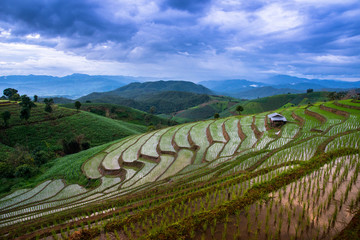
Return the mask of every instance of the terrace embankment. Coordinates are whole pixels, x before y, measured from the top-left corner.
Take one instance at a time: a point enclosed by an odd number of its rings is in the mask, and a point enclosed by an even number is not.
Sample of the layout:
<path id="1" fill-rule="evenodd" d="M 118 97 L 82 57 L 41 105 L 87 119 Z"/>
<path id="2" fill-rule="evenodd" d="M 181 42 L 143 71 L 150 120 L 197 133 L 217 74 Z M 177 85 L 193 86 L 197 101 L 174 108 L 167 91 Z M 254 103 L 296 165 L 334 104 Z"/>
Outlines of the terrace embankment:
<path id="1" fill-rule="evenodd" d="M 305 114 L 306 114 L 310 116 L 314 117 L 320 121 L 322 125 L 323 124 L 328 120 L 326 118 L 318 113 L 311 111 L 307 109 L 305 109 Z"/>
<path id="2" fill-rule="evenodd" d="M 292 116 L 295 120 L 299 122 L 301 128 L 302 127 L 303 127 L 305 123 L 305 120 L 304 119 L 293 112 L 292 111 Z"/>
<path id="3" fill-rule="evenodd" d="M 358 106 L 349 105 L 345 104 L 342 104 L 338 102 L 334 102 L 334 105 L 345 108 L 353 109 L 360 110 L 360 107 Z"/>
<path id="4" fill-rule="evenodd" d="M 347 112 L 337 109 L 332 108 L 327 106 L 324 106 L 323 104 L 319 106 L 320 109 L 336 114 L 342 116 L 346 118 L 348 118 L 350 114 Z"/>
<path id="5" fill-rule="evenodd" d="M 263 134 L 264 133 L 260 131 L 256 125 L 255 122 L 256 119 L 254 115 L 253 118 L 253 120 L 251 125 L 251 129 L 252 129 L 255 135 L 255 136 L 258 140 L 261 139 L 261 138 Z"/>

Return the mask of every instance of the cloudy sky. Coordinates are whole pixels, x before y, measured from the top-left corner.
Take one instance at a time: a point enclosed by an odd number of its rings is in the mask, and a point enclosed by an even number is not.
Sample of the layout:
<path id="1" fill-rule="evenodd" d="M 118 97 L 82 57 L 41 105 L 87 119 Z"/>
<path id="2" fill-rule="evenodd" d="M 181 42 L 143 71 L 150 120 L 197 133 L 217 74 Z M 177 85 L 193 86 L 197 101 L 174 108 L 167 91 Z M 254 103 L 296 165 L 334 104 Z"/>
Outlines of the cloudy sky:
<path id="1" fill-rule="evenodd" d="M 360 0 L 354 0 L 182 0 L 0 0 L 0 76 L 18 74 L 41 74 L 61 76 L 76 73 L 139 76 L 179 79 L 196 81 L 213 79 L 242 78 L 257 80 L 276 74 L 286 74 L 300 77 L 337 79 L 353 81 L 360 80 Z"/>

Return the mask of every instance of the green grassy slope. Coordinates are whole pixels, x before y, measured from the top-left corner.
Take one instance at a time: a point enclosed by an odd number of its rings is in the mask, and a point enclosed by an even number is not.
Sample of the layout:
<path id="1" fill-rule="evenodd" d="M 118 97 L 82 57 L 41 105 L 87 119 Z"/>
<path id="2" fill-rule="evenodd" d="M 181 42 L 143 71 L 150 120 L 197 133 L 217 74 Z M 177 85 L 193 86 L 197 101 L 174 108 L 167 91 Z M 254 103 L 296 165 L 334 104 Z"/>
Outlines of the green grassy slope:
<path id="1" fill-rule="evenodd" d="M 278 95 L 267 97 L 246 101 L 240 103 L 244 108 L 243 114 L 251 114 L 274 110 L 280 108 L 284 106 L 286 107 L 295 106 L 322 101 L 327 101 L 328 92 L 312 92 L 314 93 L 290 94 L 286 94 Z M 230 112 L 236 112 L 236 106 L 229 109 Z"/>
<path id="2" fill-rule="evenodd" d="M 61 112 L 67 113 L 59 118 L 50 114 L 42 115 L 38 114 L 43 109 L 39 107 L 32 110 L 34 118 L 30 117 L 29 124 L 22 122 L 22 125 L 17 125 L 20 123 L 14 115 L 11 119 L 11 123 L 15 125 L 0 130 L 0 142 L 9 146 L 13 147 L 18 144 L 28 147 L 30 150 L 40 146 L 43 148 L 61 149 L 61 145 L 60 140 L 73 138 L 79 135 L 84 135 L 85 139 L 90 142 L 91 146 L 97 146 L 113 140 L 122 138 L 130 135 L 137 134 L 147 131 L 147 127 L 123 121 L 111 119 L 83 111 L 77 112 L 73 110 L 63 108 L 59 108 Z"/>
<path id="3" fill-rule="evenodd" d="M 241 101 L 230 97 L 220 96 L 211 96 L 210 100 L 207 102 L 185 110 L 177 112 L 174 116 L 175 120 L 191 122 L 192 121 L 196 121 L 206 119 L 213 118 L 214 114 L 217 113 L 223 113 Z M 229 114 L 222 114 L 221 117 L 230 116 L 233 114 L 227 113 Z"/>
<path id="4" fill-rule="evenodd" d="M 312 92 L 314 93 L 294 94 L 285 94 L 262 98 L 250 100 L 239 100 L 227 97 L 212 97 L 210 101 L 182 111 L 177 112 L 174 116 L 174 119 L 180 122 L 188 122 L 201 120 L 206 119 L 212 119 L 215 113 L 219 113 L 221 117 L 226 117 L 239 114 L 236 111 L 237 105 L 241 105 L 244 107 L 244 111 L 240 114 L 246 115 L 247 114 L 254 114 L 277 109 L 283 107 L 288 107 L 302 105 L 319 101 L 327 100 L 328 92 Z"/>
<path id="5" fill-rule="evenodd" d="M 108 103 L 121 105 L 130 107 L 149 112 L 150 108 L 154 106 L 156 108 L 155 113 L 170 113 L 175 112 L 207 102 L 210 98 L 209 95 L 188 92 L 172 91 L 166 91 L 164 92 L 147 92 L 143 94 L 136 93 L 137 98 L 125 98 L 121 95 L 104 95 L 96 96 L 99 94 L 95 94 L 94 98 L 83 97 L 79 99 L 82 102 L 89 100 L 92 102 L 101 103 Z"/>
<path id="6" fill-rule="evenodd" d="M 129 107 L 115 104 L 105 103 L 82 103 L 81 108 L 79 109 L 86 111 L 102 116 L 118 120 L 126 121 L 127 122 L 142 125 L 159 125 L 166 126 L 175 124 L 176 123 L 168 120 L 168 119 L 149 114 L 143 111 Z M 59 106 L 68 108 L 75 109 L 74 104 L 63 104 Z"/>
<path id="7" fill-rule="evenodd" d="M 47 170 L 51 165 L 48 161 L 64 154 L 62 140 L 68 141 L 81 138 L 82 142 L 86 142 L 90 143 L 90 147 L 95 147 L 115 140 L 124 138 L 128 136 L 142 133 L 147 131 L 148 127 L 146 126 L 119 120 L 115 120 L 84 111 L 78 111 L 53 105 L 54 112 L 50 114 L 44 111 L 44 105 L 39 103 L 31 111 L 31 115 L 28 122 L 20 120 L 19 116 L 20 108 L 18 104 L 13 104 L 0 106 L 0 112 L 9 111 L 13 114 L 9 122 L 9 127 L 4 127 L 0 128 L 0 165 L 1 171 L 8 171 L 11 178 L 0 178 L 1 183 L 0 190 L 1 193 L 7 191 L 12 187 L 27 185 L 35 180 L 24 179 L 16 175 L 16 168 L 21 165 L 26 164 L 32 166 L 34 170 L 32 171 L 31 176 L 37 176 Z M 87 181 L 83 179 L 78 180 L 83 184 Z M 75 163 L 78 159 L 74 156 L 74 160 L 70 161 Z M 75 177 L 63 177 L 66 179 L 72 179 Z M 64 175 L 57 171 L 59 177 Z M 43 159 L 41 163 L 36 159 Z M 67 158 L 72 159 L 73 155 L 71 155 Z M 66 166 L 73 166 L 70 163 Z M 7 166 L 11 166 L 9 170 Z M 3 172 L 1 176 L 5 176 Z M 72 173 L 69 170 L 68 174 Z"/>

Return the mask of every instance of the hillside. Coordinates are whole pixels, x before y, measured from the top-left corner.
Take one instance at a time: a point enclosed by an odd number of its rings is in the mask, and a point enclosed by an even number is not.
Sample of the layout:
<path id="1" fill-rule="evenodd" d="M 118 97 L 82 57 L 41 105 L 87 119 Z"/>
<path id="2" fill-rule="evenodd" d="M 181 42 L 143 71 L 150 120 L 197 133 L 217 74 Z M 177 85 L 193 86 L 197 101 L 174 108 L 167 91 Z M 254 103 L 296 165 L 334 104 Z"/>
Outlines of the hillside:
<path id="1" fill-rule="evenodd" d="M 240 100 L 228 97 L 220 96 L 211 96 L 211 100 L 207 102 L 178 112 L 173 115 L 173 119 L 179 122 L 188 122 L 213 118 L 215 113 L 219 113 L 221 117 L 226 117 L 239 114 L 236 111 L 236 107 L 240 105 L 244 107 L 244 111 L 240 114 L 250 114 L 261 113 L 261 112 L 274 110 L 282 107 L 302 105 L 319 101 L 326 101 L 329 93 L 325 92 L 312 92 L 314 93 L 300 94 L 284 94 L 268 97 L 249 100 Z"/>
<path id="2" fill-rule="evenodd" d="M 85 97 L 78 99 L 83 102 L 89 101 L 99 103 L 109 103 L 126 106 L 149 112 L 151 107 L 155 107 L 155 113 L 170 113 L 175 112 L 207 102 L 211 97 L 205 94 L 200 94 L 188 92 L 170 91 L 165 91 L 161 92 L 156 92 L 143 94 L 136 97 L 136 100 L 124 98 L 120 96 L 103 96 L 102 93 L 93 93 L 91 98 Z"/>
<path id="3" fill-rule="evenodd" d="M 10 194 L 0 200 L 0 233 L 3 238 L 22 236 L 26 238 L 46 237 L 53 238 L 92 239 L 102 237 L 122 239 L 232 239 L 241 237 L 251 239 L 284 238 L 314 239 L 320 236 L 325 239 L 332 239 L 348 225 L 360 206 L 360 181 L 359 177 L 360 167 L 359 149 L 360 141 L 360 101 L 343 100 L 336 102 L 319 102 L 312 105 L 297 106 L 278 109 L 290 121 L 280 129 L 270 129 L 266 112 L 254 115 L 240 116 L 203 121 L 171 127 L 117 141 L 64 158 L 55 160 L 47 172 L 37 178 L 25 189 L 13 189 Z M 90 181 L 98 181 L 99 185 L 93 188 L 85 188 L 86 178 Z"/>
<path id="4" fill-rule="evenodd" d="M 313 92 L 311 93 L 289 94 L 283 94 L 267 97 L 249 100 L 250 101 L 243 101 L 239 104 L 245 108 L 242 114 L 248 114 L 261 113 L 261 112 L 274 110 L 283 107 L 306 105 L 310 103 L 314 103 L 320 101 L 325 101 L 329 100 L 328 98 L 329 92 Z M 230 113 L 236 113 L 236 106 L 224 111 L 219 115 L 223 116 L 229 116 Z"/>
<path id="5" fill-rule="evenodd" d="M 37 107 L 32 108 L 30 117 L 27 123 L 19 118 L 20 112 L 20 106 L 16 103 L 9 104 L 0 106 L 0 113 L 7 111 L 11 111 L 11 116 L 8 127 L 1 126 L 0 131 L 0 178 L 2 183 L 0 187 L 0 193 L 8 191 L 11 186 L 23 180 L 23 177 L 27 178 L 37 174 L 46 170 L 45 164 L 50 160 L 61 156 L 106 143 L 132 135 L 146 132 L 148 128 L 147 126 L 107 118 L 86 112 L 69 109 L 53 105 L 53 111 L 51 114 L 44 111 L 44 104 L 37 103 Z M 20 169 L 24 166 L 24 172 Z"/>
<path id="6" fill-rule="evenodd" d="M 141 83 L 137 82 L 135 83 L 131 83 L 125 86 L 119 88 L 112 91 L 104 92 L 98 92 L 90 94 L 80 98 L 79 100 L 82 101 L 97 99 L 103 99 L 107 97 L 119 96 L 119 97 L 137 100 L 143 100 L 149 96 L 149 94 L 171 91 L 185 92 L 201 94 L 211 94 L 212 92 L 208 89 L 201 85 L 198 85 L 192 82 L 182 81 L 156 81 L 152 82 L 147 82 Z"/>
<path id="7" fill-rule="evenodd" d="M 50 114 L 44 111 L 44 104 L 37 103 L 37 107 L 33 108 L 28 123 L 19 118 L 21 107 L 17 104 L 13 104 L 6 106 L 0 106 L 0 112 L 9 111 L 13 114 L 9 122 L 9 127 L 0 129 L 0 142 L 13 148 L 17 144 L 24 145 L 31 150 L 37 147 L 47 147 L 59 149 L 61 145 L 58 140 L 69 138 L 83 134 L 86 139 L 91 142 L 92 147 L 131 135 L 141 133 L 146 131 L 146 126 L 121 121 L 113 120 L 93 114 L 81 111 L 74 110 L 53 105 L 53 112 Z M 102 132 L 98 132 L 98 128 L 105 128 Z"/>
<path id="8" fill-rule="evenodd" d="M 158 117 L 152 114 L 149 114 L 145 112 L 132 108 L 120 105 L 105 103 L 83 103 L 80 108 L 81 110 L 90 112 L 95 114 L 113 119 L 120 120 L 127 122 L 146 126 L 150 125 L 157 126 L 155 125 L 162 126 L 167 126 L 174 125 L 177 123 L 165 118 Z M 69 104 L 65 104 L 59 105 L 67 108 L 76 109 L 73 103 Z"/>
<path id="9" fill-rule="evenodd" d="M 233 98 L 221 96 L 211 96 L 209 101 L 196 106 L 178 112 L 174 114 L 172 119 L 173 119 L 180 122 L 189 122 L 202 120 L 206 119 L 213 118 L 215 113 L 221 113 L 231 108 L 235 105 L 242 101 Z M 226 116 L 231 116 L 230 114 Z"/>

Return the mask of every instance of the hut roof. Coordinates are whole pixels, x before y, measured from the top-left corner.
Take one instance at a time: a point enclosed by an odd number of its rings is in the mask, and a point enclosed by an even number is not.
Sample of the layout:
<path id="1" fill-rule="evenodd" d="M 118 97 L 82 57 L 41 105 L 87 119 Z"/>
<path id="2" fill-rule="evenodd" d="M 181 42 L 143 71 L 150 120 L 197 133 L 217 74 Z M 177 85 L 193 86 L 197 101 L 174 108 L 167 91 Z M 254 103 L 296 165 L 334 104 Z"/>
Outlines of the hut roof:
<path id="1" fill-rule="evenodd" d="M 278 113 L 271 113 L 273 114 L 269 114 L 268 117 L 271 121 L 281 121 L 286 122 L 287 120 L 284 116 Z"/>

